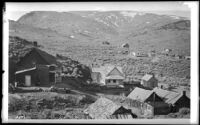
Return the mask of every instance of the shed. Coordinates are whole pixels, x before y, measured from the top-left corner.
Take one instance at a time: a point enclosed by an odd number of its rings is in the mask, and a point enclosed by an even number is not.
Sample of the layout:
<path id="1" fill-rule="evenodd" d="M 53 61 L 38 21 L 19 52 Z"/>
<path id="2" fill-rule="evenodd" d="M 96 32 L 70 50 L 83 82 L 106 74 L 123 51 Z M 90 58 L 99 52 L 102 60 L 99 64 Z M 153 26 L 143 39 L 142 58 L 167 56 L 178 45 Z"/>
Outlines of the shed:
<path id="1" fill-rule="evenodd" d="M 118 118 L 116 117 L 120 115 L 123 116 L 125 117 L 123 118 L 136 118 L 137 116 L 132 113 L 130 109 L 127 109 L 121 105 L 115 103 L 109 99 L 105 98 L 106 97 L 102 97 L 100 98 L 95 102 L 88 107 L 84 112 L 89 115 L 92 119 L 109 119 L 112 117 Z"/>
<path id="2" fill-rule="evenodd" d="M 153 89 L 153 88 L 158 86 L 158 80 L 156 79 L 154 74 L 146 74 L 142 77 L 141 81 L 141 85 L 148 88 Z"/>

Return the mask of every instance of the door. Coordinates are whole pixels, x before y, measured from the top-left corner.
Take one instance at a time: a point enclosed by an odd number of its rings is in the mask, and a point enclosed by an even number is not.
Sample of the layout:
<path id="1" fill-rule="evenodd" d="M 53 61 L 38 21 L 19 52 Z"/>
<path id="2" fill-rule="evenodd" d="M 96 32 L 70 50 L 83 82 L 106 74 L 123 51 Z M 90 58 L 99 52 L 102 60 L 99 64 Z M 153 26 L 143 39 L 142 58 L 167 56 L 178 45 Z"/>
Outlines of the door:
<path id="1" fill-rule="evenodd" d="M 26 75 L 25 78 L 25 86 L 31 86 L 31 76 L 30 75 Z"/>
<path id="2" fill-rule="evenodd" d="M 49 80 L 51 83 L 55 83 L 55 72 L 49 72 Z"/>

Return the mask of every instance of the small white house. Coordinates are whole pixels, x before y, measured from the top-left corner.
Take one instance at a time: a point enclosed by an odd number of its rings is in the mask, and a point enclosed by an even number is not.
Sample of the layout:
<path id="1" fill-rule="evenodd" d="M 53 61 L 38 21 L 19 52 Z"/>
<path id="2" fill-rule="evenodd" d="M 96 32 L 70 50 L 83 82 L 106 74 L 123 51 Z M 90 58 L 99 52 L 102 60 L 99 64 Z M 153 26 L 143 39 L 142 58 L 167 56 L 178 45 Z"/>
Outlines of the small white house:
<path id="1" fill-rule="evenodd" d="M 124 75 L 124 74 L 121 67 L 117 66 L 109 65 L 105 65 L 107 66 L 96 67 L 92 67 L 92 78 L 93 82 L 101 85 L 112 86 L 120 86 L 125 78 Z"/>

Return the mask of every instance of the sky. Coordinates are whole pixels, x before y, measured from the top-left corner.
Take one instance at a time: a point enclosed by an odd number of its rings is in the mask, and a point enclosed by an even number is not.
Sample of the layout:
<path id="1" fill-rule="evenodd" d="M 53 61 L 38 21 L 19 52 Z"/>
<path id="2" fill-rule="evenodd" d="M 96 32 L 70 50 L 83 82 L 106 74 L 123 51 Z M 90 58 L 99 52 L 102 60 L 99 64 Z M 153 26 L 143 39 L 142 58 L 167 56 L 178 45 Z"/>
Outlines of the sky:
<path id="1" fill-rule="evenodd" d="M 160 14 L 164 14 L 180 16 L 189 17 L 190 15 L 190 9 L 187 4 L 188 2 L 56 2 L 58 3 L 50 2 L 46 2 L 36 3 L 38 2 L 30 3 L 32 2 L 26 3 L 20 3 L 13 2 L 9 3 L 6 3 L 6 14 L 8 17 L 8 19 L 15 20 L 17 20 L 22 16 L 27 13 L 31 11 L 56 11 L 60 12 L 75 11 L 90 11 L 94 10 L 99 11 L 124 10 L 133 11 L 139 11 L 155 13 Z"/>

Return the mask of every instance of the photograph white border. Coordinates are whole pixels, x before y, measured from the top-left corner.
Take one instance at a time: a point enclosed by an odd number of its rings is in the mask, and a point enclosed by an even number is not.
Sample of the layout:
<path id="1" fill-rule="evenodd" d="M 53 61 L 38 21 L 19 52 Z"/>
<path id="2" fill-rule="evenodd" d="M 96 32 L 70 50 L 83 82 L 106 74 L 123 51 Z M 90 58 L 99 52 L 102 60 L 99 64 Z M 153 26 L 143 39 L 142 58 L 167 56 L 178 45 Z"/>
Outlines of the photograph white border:
<path id="1" fill-rule="evenodd" d="M 145 123 L 151 124 L 155 123 L 156 124 L 175 124 L 173 123 L 180 124 L 198 124 L 199 112 L 199 94 L 198 96 L 199 88 L 199 75 L 198 66 L 199 62 L 198 58 L 199 36 L 198 37 L 199 31 L 199 16 L 198 18 L 199 12 L 199 3 L 197 2 L 189 2 L 189 0 L 186 4 L 190 7 L 191 11 L 191 91 L 191 118 L 189 119 L 143 119 L 117 120 L 77 120 L 79 119 L 69 120 L 16 120 L 8 119 L 8 54 L 9 44 L 8 35 L 9 37 L 8 15 L 7 11 L 8 10 L 4 11 L 3 20 L 3 70 L 5 71 L 3 74 L 3 93 L 2 110 L 1 114 L 3 123 L 114 123 L 118 124 L 120 123 L 135 124 L 133 123 L 140 124 L 147 124 Z"/>

